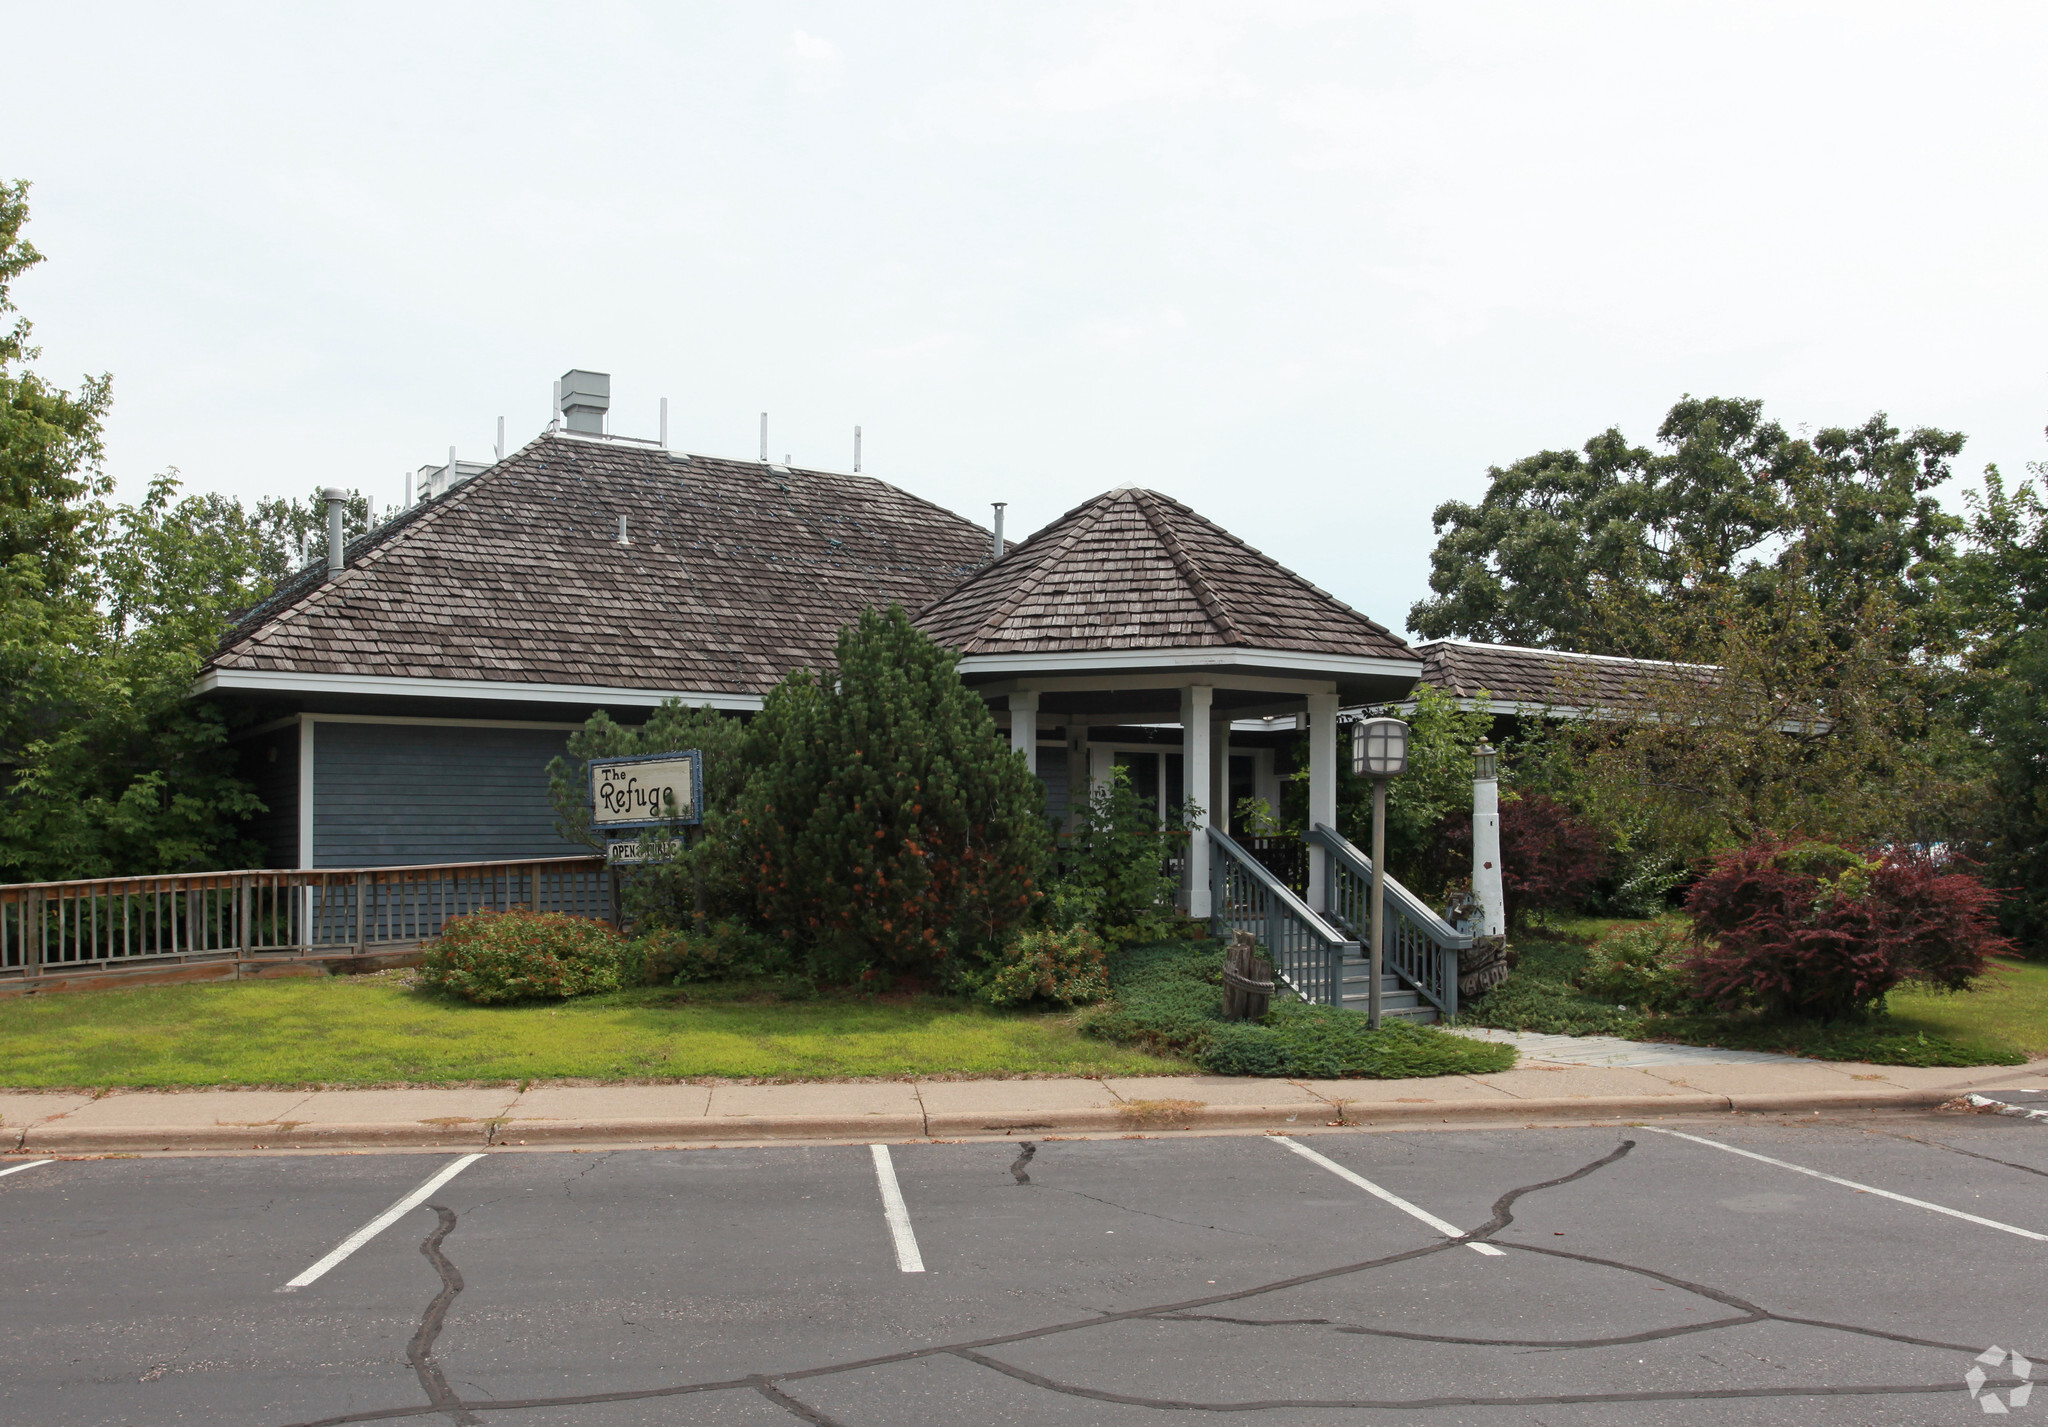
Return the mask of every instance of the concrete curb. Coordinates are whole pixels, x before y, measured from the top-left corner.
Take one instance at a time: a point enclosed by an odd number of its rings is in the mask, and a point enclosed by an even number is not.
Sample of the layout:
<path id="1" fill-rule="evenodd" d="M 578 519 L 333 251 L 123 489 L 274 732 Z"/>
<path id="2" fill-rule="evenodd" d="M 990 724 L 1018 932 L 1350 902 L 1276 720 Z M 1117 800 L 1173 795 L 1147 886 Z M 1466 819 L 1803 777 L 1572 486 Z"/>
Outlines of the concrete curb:
<path id="1" fill-rule="evenodd" d="M 102 1127 L 30 1126 L 8 1152 L 20 1154 L 278 1150 L 352 1150 L 409 1147 L 480 1148 L 490 1146 L 569 1144 L 706 1144 L 784 1140 L 895 1140 L 1031 1133 L 1169 1133 L 1175 1131 L 1292 1130 L 1430 1122 L 1619 1119 L 1675 1114 L 1924 1109 L 1953 1100 L 1957 1090 L 1820 1091 L 1735 1095 L 1688 1093 L 1648 1096 L 1582 1096 L 1345 1105 L 1339 1122 L 1335 1105 L 1174 1105 L 1170 1102 L 1026 1112 L 652 1119 L 419 1121 L 382 1123 Z"/>

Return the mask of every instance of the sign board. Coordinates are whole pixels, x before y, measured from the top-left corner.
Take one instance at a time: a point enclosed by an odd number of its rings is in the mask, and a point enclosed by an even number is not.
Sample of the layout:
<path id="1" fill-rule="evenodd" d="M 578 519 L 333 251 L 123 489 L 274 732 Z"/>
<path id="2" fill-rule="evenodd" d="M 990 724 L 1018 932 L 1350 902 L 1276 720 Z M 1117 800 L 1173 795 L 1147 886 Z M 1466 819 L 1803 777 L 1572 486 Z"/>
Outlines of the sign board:
<path id="1" fill-rule="evenodd" d="M 682 844 L 672 840 L 658 841 L 644 854 L 638 841 L 623 841 L 613 840 L 606 843 L 606 861 L 609 866 L 632 866 L 671 861 L 681 852 Z"/>
<path id="2" fill-rule="evenodd" d="M 680 752 L 594 760 L 589 765 L 591 781 L 591 824 L 593 832 L 601 834 L 677 824 L 692 825 L 701 822 L 702 784 L 702 755 L 697 749 Z"/>

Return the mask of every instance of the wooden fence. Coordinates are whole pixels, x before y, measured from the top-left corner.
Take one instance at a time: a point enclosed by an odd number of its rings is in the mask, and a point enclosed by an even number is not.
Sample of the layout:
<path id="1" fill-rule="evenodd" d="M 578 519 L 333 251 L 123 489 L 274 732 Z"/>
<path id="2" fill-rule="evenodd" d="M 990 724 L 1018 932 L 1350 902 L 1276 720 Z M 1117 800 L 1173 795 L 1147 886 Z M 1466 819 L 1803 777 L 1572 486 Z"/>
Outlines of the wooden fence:
<path id="1" fill-rule="evenodd" d="M 576 856 L 364 869 L 252 870 L 0 885 L 0 984 L 46 976 L 206 961 L 330 960 L 409 950 L 438 934 L 446 919 L 472 912 L 522 907 L 588 917 L 610 915 L 610 881 L 601 857 Z"/>

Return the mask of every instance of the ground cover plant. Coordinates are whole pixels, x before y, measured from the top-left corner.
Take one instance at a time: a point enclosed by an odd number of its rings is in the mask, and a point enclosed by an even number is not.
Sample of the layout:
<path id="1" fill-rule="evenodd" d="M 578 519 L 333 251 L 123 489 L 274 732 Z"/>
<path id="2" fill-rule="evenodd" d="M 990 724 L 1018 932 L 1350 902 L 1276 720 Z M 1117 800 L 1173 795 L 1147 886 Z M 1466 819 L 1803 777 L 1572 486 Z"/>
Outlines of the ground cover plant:
<path id="1" fill-rule="evenodd" d="M 1372 1032 L 1362 1012 L 1279 1002 L 1260 1023 L 1223 1020 L 1222 944 L 1214 941 L 1176 941 L 1132 947 L 1113 954 L 1108 963 L 1112 1000 L 1082 1013 L 1079 1023 L 1092 1035 L 1130 1045 L 1147 1045 L 1190 1056 L 1209 1073 L 1300 1078 L 1393 1078 L 1486 1073 L 1511 1068 L 1516 1058 L 1512 1048 L 1451 1035 L 1433 1028 L 1391 1020 Z"/>
<path id="2" fill-rule="evenodd" d="M 1081 1035 L 1065 1016 L 997 1010 L 954 997 L 819 995 L 797 982 L 759 979 L 599 993 L 562 1001 L 483 1006 L 407 985 L 408 977 L 387 973 L 365 978 L 303 978 L 101 991 L 0 1001 L 0 1085 L 27 1088 L 130 1086 L 439 1084 L 574 1079 L 657 1082 L 708 1077 L 806 1080 L 848 1077 L 1185 1074 L 1189 1063 L 1149 1048 L 1121 1046 Z"/>
<path id="3" fill-rule="evenodd" d="M 1900 1065 L 1953 1066 L 2024 1063 L 2029 1053 L 2048 1053 L 2048 969 L 1996 961 L 1986 989 L 1962 995 L 1912 987 L 1898 989 L 1863 1018 L 1828 1024 L 1754 1009 L 1733 1013 L 1712 1011 L 1672 988 L 1688 942 L 1680 923 L 1559 919 L 1518 943 L 1518 966 L 1503 983 L 1461 1009 L 1459 1024 L 1567 1035 L 1605 1035 L 1801 1055 L 1819 1059 Z M 1638 1000 L 1617 999 L 1633 990 Z"/>

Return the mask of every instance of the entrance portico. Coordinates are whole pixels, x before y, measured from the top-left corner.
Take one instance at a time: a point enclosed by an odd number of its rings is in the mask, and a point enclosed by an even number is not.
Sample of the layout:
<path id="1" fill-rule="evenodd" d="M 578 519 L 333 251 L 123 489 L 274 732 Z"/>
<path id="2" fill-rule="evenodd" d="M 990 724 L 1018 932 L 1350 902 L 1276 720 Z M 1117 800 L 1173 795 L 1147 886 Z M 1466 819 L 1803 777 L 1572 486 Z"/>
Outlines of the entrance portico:
<path id="1" fill-rule="evenodd" d="M 1203 918 L 1211 912 L 1210 828 L 1228 826 L 1232 731 L 1251 722 L 1287 719 L 1308 738 L 1309 823 L 1335 826 L 1339 707 L 1398 699 L 1413 689 L 1421 662 L 1388 630 L 1317 589 L 1181 504 L 1155 492 L 1126 487 L 1078 507 L 975 575 L 918 616 L 923 629 L 961 652 L 960 674 L 1009 724 L 1012 746 L 1034 761 L 1042 731 L 1064 731 L 1069 817 L 1098 773 L 1088 757 L 1091 730 L 1142 728 L 1156 736 L 1178 731 L 1183 795 L 1193 826 L 1187 868 L 1188 913 Z M 1310 902 L 1318 905 L 1329 877 L 1323 848 L 1310 846 Z"/>

